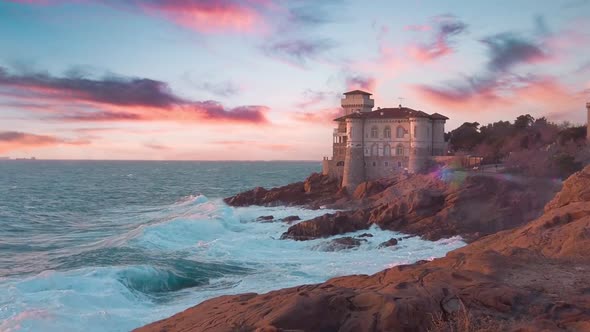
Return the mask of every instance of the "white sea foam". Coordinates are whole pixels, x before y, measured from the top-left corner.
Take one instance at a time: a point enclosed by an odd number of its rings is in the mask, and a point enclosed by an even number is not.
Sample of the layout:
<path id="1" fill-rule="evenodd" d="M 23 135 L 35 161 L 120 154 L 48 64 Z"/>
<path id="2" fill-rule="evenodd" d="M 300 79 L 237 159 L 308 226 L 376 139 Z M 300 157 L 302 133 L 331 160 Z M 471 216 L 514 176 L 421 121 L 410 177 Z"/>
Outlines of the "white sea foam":
<path id="1" fill-rule="evenodd" d="M 218 201 L 211 201 L 202 195 L 185 199 L 159 211 L 159 221 L 143 225 L 129 234 L 120 236 L 128 248 L 151 255 L 151 260 L 141 263 L 130 260 L 118 261 L 117 265 L 84 268 L 66 271 L 49 271 L 22 279 L 10 278 L 2 281 L 0 291 L 0 331 L 125 331 L 170 315 L 215 296 L 248 292 L 265 292 L 275 289 L 325 281 L 331 277 L 353 274 L 371 274 L 388 267 L 443 256 L 446 252 L 465 245 L 458 237 L 434 242 L 424 241 L 417 237 L 403 239 L 395 247 L 378 249 L 380 242 L 404 235 L 375 228 L 346 235 L 352 236 L 367 232 L 373 234 L 359 248 L 332 252 L 317 249 L 331 238 L 306 241 L 279 240 L 280 235 L 290 226 L 283 222 L 262 223 L 254 221 L 259 216 L 272 215 L 277 219 L 296 214 L 304 220 L 332 211 L 328 210 L 311 210 L 289 207 L 261 207 L 231 208 Z"/>

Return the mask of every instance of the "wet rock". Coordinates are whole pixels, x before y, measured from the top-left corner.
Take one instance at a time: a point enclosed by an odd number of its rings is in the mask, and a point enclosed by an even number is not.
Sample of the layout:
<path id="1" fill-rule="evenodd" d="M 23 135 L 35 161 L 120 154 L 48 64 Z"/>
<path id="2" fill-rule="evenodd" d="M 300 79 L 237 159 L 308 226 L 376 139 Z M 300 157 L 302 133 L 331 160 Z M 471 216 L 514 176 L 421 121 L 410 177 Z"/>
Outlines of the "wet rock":
<path id="1" fill-rule="evenodd" d="M 290 223 L 294 221 L 298 221 L 302 219 L 298 216 L 294 215 L 292 216 L 288 216 L 284 218 L 282 218 L 282 221 L 285 222 Z"/>
<path id="2" fill-rule="evenodd" d="M 378 248 L 384 248 L 394 246 L 398 244 L 398 240 L 394 238 L 391 238 L 390 240 L 383 242 L 380 244 L 379 244 Z"/>
<path id="3" fill-rule="evenodd" d="M 233 206 L 245 206 L 254 205 L 267 206 L 290 205 L 303 205 L 314 208 L 335 202 L 343 197 L 343 193 L 338 194 L 339 190 L 338 180 L 323 175 L 318 173 L 314 173 L 308 177 L 305 181 L 293 183 L 282 187 L 273 188 L 269 190 L 259 187 L 238 194 L 224 199 L 227 204 Z"/>
<path id="4" fill-rule="evenodd" d="M 370 233 L 364 233 L 362 234 L 357 236 L 357 238 L 368 237 L 372 237 L 374 236 Z"/>
<path id="5" fill-rule="evenodd" d="M 325 245 L 321 245 L 317 248 L 324 251 L 336 251 L 355 248 L 361 245 L 362 243 L 368 241 L 364 239 L 359 239 L 351 237 L 343 237 L 337 238 L 332 240 Z"/>
<path id="6" fill-rule="evenodd" d="M 261 216 L 256 219 L 256 221 L 263 222 L 267 222 L 272 221 L 274 220 L 274 216 L 270 215 L 266 216 Z"/>
<path id="7" fill-rule="evenodd" d="M 282 234 L 281 239 L 308 240 L 332 236 L 369 228 L 368 221 L 364 211 L 360 210 L 355 212 L 339 212 L 332 214 L 326 214 L 310 220 L 304 221 L 290 227 L 286 232 Z"/>

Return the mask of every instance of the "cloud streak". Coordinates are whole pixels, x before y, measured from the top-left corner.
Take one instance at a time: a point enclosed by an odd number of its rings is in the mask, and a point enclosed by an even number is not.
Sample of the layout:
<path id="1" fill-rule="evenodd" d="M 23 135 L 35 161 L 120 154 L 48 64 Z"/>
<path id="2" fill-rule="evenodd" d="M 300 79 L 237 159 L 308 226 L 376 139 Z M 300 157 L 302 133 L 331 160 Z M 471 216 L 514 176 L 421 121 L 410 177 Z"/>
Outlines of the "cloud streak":
<path id="1" fill-rule="evenodd" d="M 47 135 L 39 135 L 30 133 L 11 131 L 0 132 L 0 153 L 26 148 L 38 148 L 59 145 L 81 145 L 90 144 L 89 140 L 69 140 Z"/>
<path id="2" fill-rule="evenodd" d="M 433 33 L 432 39 L 429 43 L 413 44 L 408 47 L 408 54 L 415 60 L 422 62 L 428 62 L 436 59 L 453 52 L 453 50 L 451 38 L 464 33 L 467 29 L 467 25 L 452 15 L 446 15 L 442 16 L 434 17 L 432 25 L 407 26 L 405 30 L 421 32 L 429 32 Z"/>
<path id="3" fill-rule="evenodd" d="M 165 82 L 142 78 L 109 77 L 101 79 L 95 79 L 79 77 L 55 77 L 44 73 L 22 74 L 11 74 L 0 66 L 0 94 L 35 103 L 59 102 L 61 106 L 55 106 L 58 111 L 54 118 L 67 121 L 94 121 L 98 122 L 121 121 L 161 120 L 223 122 L 259 124 L 268 123 L 265 114 L 269 109 L 264 106 L 242 106 L 227 108 L 215 101 L 195 101 L 180 97 L 174 94 Z M 63 103 L 69 104 L 64 108 Z"/>
<path id="4" fill-rule="evenodd" d="M 326 39 L 304 40 L 306 39 L 287 39 L 268 44 L 263 46 L 262 49 L 265 54 L 271 57 L 276 58 L 297 66 L 304 66 L 311 60 L 316 60 L 324 53 L 335 47 L 335 43 L 330 40 Z"/>

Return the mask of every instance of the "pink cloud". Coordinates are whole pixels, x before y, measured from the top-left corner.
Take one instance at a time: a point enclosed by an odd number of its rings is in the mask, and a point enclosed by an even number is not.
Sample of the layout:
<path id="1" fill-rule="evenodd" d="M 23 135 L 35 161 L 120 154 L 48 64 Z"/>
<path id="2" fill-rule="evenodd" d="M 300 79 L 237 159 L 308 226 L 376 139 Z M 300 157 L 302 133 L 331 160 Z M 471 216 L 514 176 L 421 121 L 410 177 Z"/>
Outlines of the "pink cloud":
<path id="1" fill-rule="evenodd" d="M 70 140 L 48 135 L 40 135 L 28 133 L 8 131 L 9 132 L 0 132 L 0 153 L 26 148 L 36 148 L 59 145 L 81 145 L 90 144 L 89 140 Z"/>
<path id="2" fill-rule="evenodd" d="M 328 124 L 333 125 L 333 120 L 343 115 L 343 110 L 339 106 L 334 108 L 327 108 L 314 110 L 310 111 L 300 112 L 294 112 L 291 114 L 292 118 L 296 121 L 308 123 L 326 125 Z"/>
<path id="3" fill-rule="evenodd" d="M 141 10 L 149 15 L 164 18 L 178 25 L 204 33 L 217 33 L 229 31 L 243 33 L 262 31 L 266 30 L 266 21 L 262 11 L 272 6 L 270 2 L 265 0 L 247 0 L 243 1 L 231 0 L 212 0 L 208 1 L 196 0 L 123 0 L 119 1 L 97 0 L 95 2 L 123 9 L 128 8 Z M 71 3 L 92 2 L 88 0 L 7 0 L 11 2 L 29 5 L 53 5 L 61 3 Z"/>
<path id="4" fill-rule="evenodd" d="M 441 88 L 426 86 L 416 86 L 412 87 L 417 97 L 438 108 L 476 113 L 502 110 L 504 109 L 532 107 L 545 113 L 567 112 L 580 107 L 583 103 L 583 98 L 581 93 L 567 88 L 552 77 L 540 77 L 517 82 L 493 81 L 475 83 L 469 87 Z"/>
<path id="5" fill-rule="evenodd" d="M 221 32 L 225 31 L 246 32 L 252 32 L 262 29 L 264 25 L 264 19 L 257 9 L 261 2 L 253 1 L 242 1 L 242 2 L 227 0 L 205 1 L 175 0 L 154 0 L 143 2 L 134 2 L 148 13 L 157 16 L 162 16 L 174 22 L 179 25 L 203 32 Z"/>
<path id="6" fill-rule="evenodd" d="M 432 19 L 432 25 L 422 25 L 406 26 L 405 29 L 410 31 L 421 32 L 433 32 L 432 41 L 425 43 L 413 43 L 406 47 L 406 51 L 411 59 L 420 62 L 429 62 L 453 52 L 453 48 L 450 41 L 452 37 L 465 32 L 467 28 L 467 25 L 453 16 L 447 15 L 443 16 L 439 16 Z"/>
<path id="7" fill-rule="evenodd" d="M 52 114 L 51 118 L 58 120 L 96 122 L 123 121 L 200 121 L 225 123 L 262 124 L 269 123 L 265 115 L 269 110 L 266 106 L 248 105 L 228 108 L 215 101 L 195 101 L 180 97 L 174 94 L 166 83 L 149 79 L 135 78 L 109 78 L 101 79 L 56 77 L 45 74 L 11 74 L 0 66 L 0 94 L 24 101 L 22 108 L 24 109 L 44 112 Z M 38 107 L 26 105 L 38 104 Z"/>
<path id="8" fill-rule="evenodd" d="M 293 149 L 293 146 L 289 144 L 277 143 L 266 142 L 262 141 L 248 140 L 225 140 L 221 141 L 214 141 L 210 143 L 217 145 L 221 145 L 231 149 L 237 149 L 252 148 L 252 147 L 265 150 L 267 149 L 274 150 L 285 151 Z"/>

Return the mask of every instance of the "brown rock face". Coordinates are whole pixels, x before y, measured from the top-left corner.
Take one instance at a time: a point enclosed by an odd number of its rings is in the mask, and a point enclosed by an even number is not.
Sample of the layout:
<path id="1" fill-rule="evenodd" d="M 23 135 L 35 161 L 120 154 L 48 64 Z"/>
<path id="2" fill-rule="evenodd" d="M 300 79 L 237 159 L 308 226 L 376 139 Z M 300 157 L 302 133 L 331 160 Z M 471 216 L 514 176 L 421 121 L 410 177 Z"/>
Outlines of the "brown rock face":
<path id="1" fill-rule="evenodd" d="M 314 173 L 307 178 L 304 182 L 293 183 L 282 187 L 274 188 L 269 190 L 259 187 L 253 189 L 224 199 L 227 204 L 233 206 L 241 206 L 258 205 L 262 206 L 295 205 L 302 205 L 314 208 L 318 208 L 323 205 L 336 202 L 339 199 L 343 198 L 344 193 L 339 193 L 339 188 L 338 181 L 318 173 Z"/>
<path id="2" fill-rule="evenodd" d="M 421 236 L 430 240 L 436 240 L 461 234 L 468 241 L 506 229 L 517 227 L 539 216 L 545 203 L 550 200 L 558 186 L 554 182 L 542 180 L 507 179 L 482 176 L 471 176 L 447 182 L 425 175 L 417 175 L 392 183 L 381 192 L 365 198 L 365 207 L 359 210 L 352 210 L 321 216 L 290 227 L 282 237 L 286 239 L 305 240 L 336 235 L 366 229 L 374 223 L 381 228 Z"/>
<path id="3" fill-rule="evenodd" d="M 370 226 L 363 210 L 351 213 L 349 212 L 339 212 L 332 214 L 326 214 L 310 220 L 304 221 L 290 227 L 286 232 L 282 234 L 281 239 L 291 239 L 300 241 L 332 236 L 334 235 L 346 233 L 369 228 Z"/>
<path id="4" fill-rule="evenodd" d="M 556 195 L 546 206 L 546 211 L 564 206 L 571 203 L 578 202 L 584 202 L 590 200 L 590 186 L 586 185 L 590 182 L 590 169 L 586 168 L 574 174 L 565 181 L 563 186 L 563 190 Z"/>
<path id="5" fill-rule="evenodd" d="M 590 199 L 584 194 L 590 186 L 590 166 L 569 178 L 556 200 L 547 205 L 545 214 L 530 223 L 480 239 L 439 259 L 391 268 L 371 276 L 361 275 L 334 278 L 318 285 L 307 285 L 279 290 L 264 294 L 248 294 L 217 297 L 167 319 L 142 327 L 139 331 L 235 331 L 237 327 L 244 327 L 243 331 L 253 331 L 260 327 L 272 331 L 289 330 L 313 332 L 328 331 L 352 332 L 387 331 L 590 331 L 590 203 Z M 560 197 L 572 197 L 571 203 Z"/>

